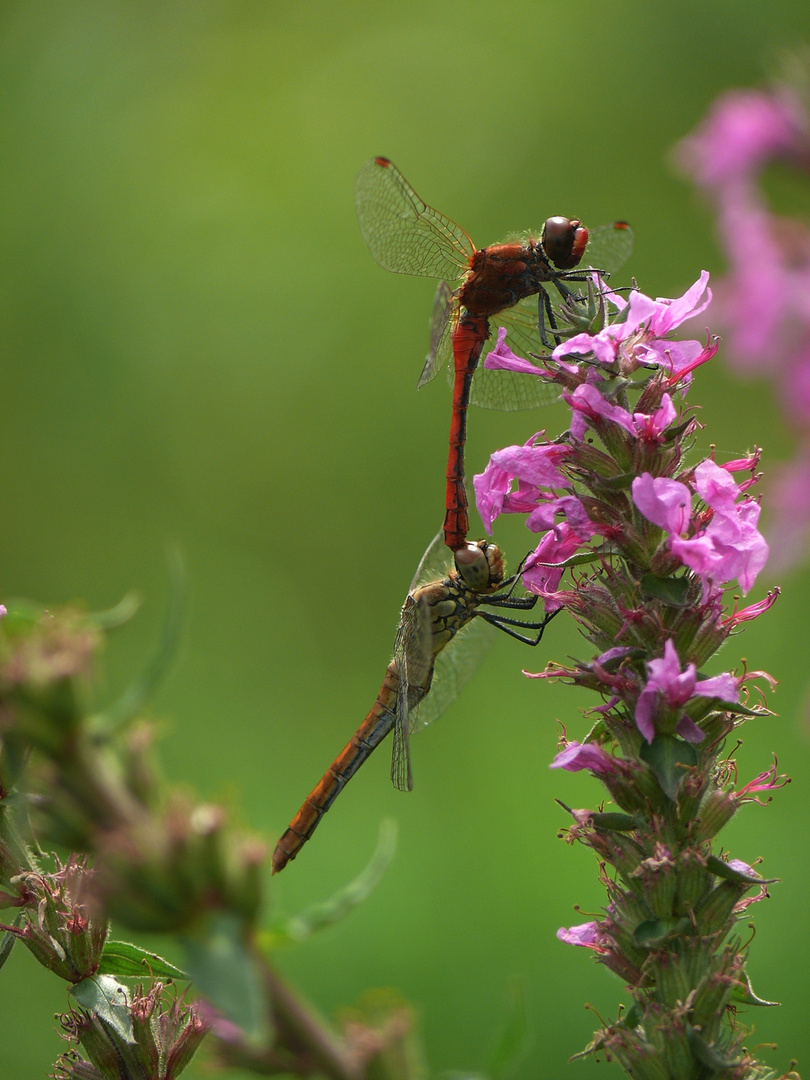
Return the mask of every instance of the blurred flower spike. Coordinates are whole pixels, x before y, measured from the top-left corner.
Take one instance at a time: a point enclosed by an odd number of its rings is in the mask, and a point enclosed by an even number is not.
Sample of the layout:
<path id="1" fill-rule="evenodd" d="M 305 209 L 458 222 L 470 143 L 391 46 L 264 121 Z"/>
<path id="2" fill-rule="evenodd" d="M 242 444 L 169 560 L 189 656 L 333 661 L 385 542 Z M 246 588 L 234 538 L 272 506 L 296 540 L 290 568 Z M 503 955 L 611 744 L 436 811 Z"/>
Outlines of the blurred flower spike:
<path id="1" fill-rule="evenodd" d="M 93 902 L 91 885 L 93 871 L 88 869 L 84 859 L 71 856 L 67 863 L 51 875 L 29 871 L 11 880 L 18 887 L 20 899 L 14 901 L 24 906 L 20 926 L 0 924 L 0 929 L 13 935 L 26 946 L 41 964 L 70 983 L 76 983 L 94 974 L 98 967 L 107 935 L 106 919 Z"/>
<path id="2" fill-rule="evenodd" d="M 678 341 L 672 335 L 684 321 L 706 311 L 712 296 L 704 273 L 677 299 L 653 299 L 634 289 L 625 297 L 599 285 L 602 323 L 561 343 L 535 367 L 510 353 L 503 330 L 487 364 L 554 383 L 570 409 L 570 429 L 556 440 L 537 433 L 524 443 L 496 451 L 474 484 L 478 506 L 488 532 L 500 514 L 523 515 L 528 532 L 543 534 L 522 565 L 522 583 L 552 611 L 565 606 L 580 625 L 593 658 L 549 666 L 532 678 L 572 683 L 596 692 L 602 701 L 591 710 L 594 726 L 583 739 L 562 738 L 553 769 L 588 772 L 606 788 L 610 802 L 596 810 L 572 809 L 566 838 L 594 850 L 607 894 L 606 916 L 557 932 L 561 941 L 590 949 L 595 959 L 623 978 L 633 997 L 632 1024 L 621 1019 L 597 1034 L 590 1050 L 605 1049 L 634 1077 L 691 1078 L 698 1075 L 757 1076 L 732 1019 L 735 1002 L 754 999 L 745 971 L 746 953 L 733 929 L 753 901 L 765 895 L 765 882 L 745 862 L 712 853 L 713 838 L 742 805 L 786 782 L 773 768 L 736 792 L 734 762 L 720 758 L 726 737 L 748 718 L 769 715 L 767 708 L 748 705 L 747 686 L 765 672 L 705 674 L 702 669 L 735 629 L 770 610 L 778 590 L 740 611 L 725 612 L 724 588 L 734 581 L 745 594 L 753 589 L 769 553 L 758 525 L 760 505 L 751 492 L 759 478 L 757 449 L 724 464 L 710 456 L 691 464 L 687 459 L 701 430 L 685 400 L 695 374 L 717 354 L 717 339 Z"/>
<path id="3" fill-rule="evenodd" d="M 677 167 L 701 190 L 716 216 L 716 234 L 730 269 L 718 283 L 714 321 L 726 341 L 729 361 L 741 371 L 764 378 L 776 386 L 784 414 L 798 436 L 795 457 L 778 476 L 772 503 L 774 557 L 780 566 L 806 557 L 810 517 L 810 303 L 810 229 L 806 220 L 778 215 L 765 192 L 766 171 L 771 164 L 796 177 L 807 195 L 810 182 L 810 51 L 787 58 L 783 75 L 763 90 L 731 90 L 718 97 L 700 126 L 676 147 Z"/>

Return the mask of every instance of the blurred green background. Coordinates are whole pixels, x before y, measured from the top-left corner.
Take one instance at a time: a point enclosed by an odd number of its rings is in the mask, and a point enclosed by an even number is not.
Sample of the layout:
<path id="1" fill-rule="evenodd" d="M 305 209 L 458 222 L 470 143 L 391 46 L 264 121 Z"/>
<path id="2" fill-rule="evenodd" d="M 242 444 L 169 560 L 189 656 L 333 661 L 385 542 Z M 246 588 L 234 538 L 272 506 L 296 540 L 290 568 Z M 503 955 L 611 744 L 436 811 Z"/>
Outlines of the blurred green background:
<path id="1" fill-rule="evenodd" d="M 272 842 L 371 704 L 389 657 L 398 611 L 419 556 L 441 522 L 449 395 L 443 379 L 416 393 L 434 284 L 385 274 L 371 259 L 357 232 L 351 187 L 359 165 L 375 153 L 392 157 L 423 196 L 465 226 L 480 246 L 560 212 L 595 224 L 623 216 L 636 228 L 636 250 L 629 269 L 651 295 L 678 296 L 703 269 L 722 270 L 708 214 L 667 158 L 723 88 L 760 83 L 785 48 L 808 39 L 807 2 L 528 2 L 480 4 L 450 0 L 390 4 L 6 1 L 0 10 L 4 149 L 2 160 L 2 471 L 1 594 L 108 607 L 134 586 L 145 597 L 142 612 L 111 644 L 106 670 L 110 695 L 121 688 L 147 655 L 167 599 L 166 545 L 176 541 L 186 554 L 193 593 L 182 652 L 153 706 L 165 723 L 165 773 L 229 804 Z M 503 638 L 461 700 L 414 745 L 415 791 L 405 798 L 389 784 L 387 748 L 363 769 L 298 862 L 273 883 L 274 902 L 289 913 L 332 893 L 366 862 L 385 814 L 400 821 L 399 854 L 381 886 L 358 912 L 282 962 L 286 974 L 328 1014 L 374 986 L 395 986 L 419 1007 L 431 1072 L 481 1067 L 516 974 L 525 976 L 536 1045 L 519 1075 L 557 1078 L 597 1024 L 585 1001 L 609 1017 L 626 997 L 618 980 L 554 937 L 557 926 L 583 921 L 604 903 L 591 856 L 555 838 L 567 819 L 553 800 L 592 806 L 600 791 L 590 779 L 548 772 L 561 719 L 573 736 L 586 730 L 575 694 L 524 679 L 519 672 L 580 651 L 575 631 L 561 618 L 534 654 Z M 778 608 L 729 645 L 718 663 L 732 668 L 742 656 L 780 678 L 773 719 L 749 725 L 739 757 L 743 782 L 768 765 L 772 751 L 796 781 L 767 809 L 747 808 L 726 832 L 730 852 L 783 879 L 754 911 L 758 928 L 750 968 L 756 990 L 784 1006 L 740 1018 L 757 1026 L 748 1043 L 779 1042 L 768 1059 L 780 1069 L 809 1051 L 810 947 L 807 924 L 810 747 L 808 743 L 806 633 L 810 570 L 787 575 Z M 16 949 L 0 983 L 0 1076 L 43 1077 L 62 1047 L 52 1016 L 67 1005 L 64 987 Z M 730 457 L 758 442 L 766 469 L 793 449 L 765 384 L 737 382 L 721 360 L 699 374 L 690 397 L 706 425 L 699 448 Z M 565 424 L 565 412 L 552 406 L 541 414 L 472 414 L 468 472 L 480 471 L 492 449 Z M 529 546 L 516 521 L 497 531 L 514 563 Z M 774 582 L 762 575 L 753 599 Z M 593 1061 L 570 1067 L 591 1076 Z"/>

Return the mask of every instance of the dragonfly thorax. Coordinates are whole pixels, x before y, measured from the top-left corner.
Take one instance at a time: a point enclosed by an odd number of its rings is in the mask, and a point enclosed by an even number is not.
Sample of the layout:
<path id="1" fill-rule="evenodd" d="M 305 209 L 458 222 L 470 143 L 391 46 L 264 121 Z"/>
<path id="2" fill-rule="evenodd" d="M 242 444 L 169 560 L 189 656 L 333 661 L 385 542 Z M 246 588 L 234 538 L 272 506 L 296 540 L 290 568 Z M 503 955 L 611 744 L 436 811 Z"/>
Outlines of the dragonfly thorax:
<path id="1" fill-rule="evenodd" d="M 455 567 L 465 585 L 473 591 L 479 593 L 495 592 L 501 586 L 504 576 L 503 558 L 499 546 L 484 540 L 475 543 L 469 542 L 454 552 Z"/>

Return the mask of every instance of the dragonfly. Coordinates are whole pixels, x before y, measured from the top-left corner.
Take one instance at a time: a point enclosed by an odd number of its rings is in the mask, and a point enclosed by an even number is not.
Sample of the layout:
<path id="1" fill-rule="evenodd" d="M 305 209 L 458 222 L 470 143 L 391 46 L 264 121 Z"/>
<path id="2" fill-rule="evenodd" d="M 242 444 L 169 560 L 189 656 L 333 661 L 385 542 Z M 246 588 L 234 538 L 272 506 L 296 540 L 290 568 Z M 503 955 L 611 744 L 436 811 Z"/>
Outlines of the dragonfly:
<path id="1" fill-rule="evenodd" d="M 355 182 L 355 202 L 361 234 L 377 263 L 391 272 L 442 279 L 434 303 L 429 351 L 418 382 L 419 388 L 432 380 L 452 354 L 453 399 L 446 478 L 444 539 L 451 552 L 463 546 L 470 528 L 464 479 L 464 453 L 468 404 L 500 409 L 528 408 L 548 402 L 554 393 L 547 383 L 530 375 L 501 371 L 487 371 L 478 365 L 490 334 L 490 319 L 497 314 L 510 330 L 510 345 L 527 360 L 550 344 L 544 325 L 547 319 L 553 333 L 558 325 L 546 285 L 553 285 L 568 304 L 585 299 L 569 290 L 566 281 L 587 281 L 587 273 L 579 268 L 584 257 L 602 274 L 620 269 L 632 250 L 632 231 L 624 221 L 600 227 L 590 234 L 580 221 L 559 216 L 547 218 L 539 239 L 530 236 L 477 250 L 468 234 L 457 224 L 424 202 L 389 159 L 375 156 L 363 165 Z"/>
<path id="2" fill-rule="evenodd" d="M 272 874 L 280 871 L 298 855 L 349 780 L 390 732 L 394 732 L 391 774 L 393 785 L 400 790 L 412 790 L 409 739 L 417 725 L 425 726 L 443 712 L 471 676 L 491 642 L 486 623 L 529 645 L 538 645 L 547 624 L 556 611 L 533 623 L 502 614 L 503 611 L 531 611 L 539 597 L 512 595 L 520 573 L 504 578 L 504 560 L 499 546 L 485 540 L 468 542 L 454 553 L 454 566 L 445 577 L 435 578 L 435 568 L 445 547 L 441 531 L 424 554 L 403 606 L 396 635 L 393 654 L 375 702 L 357 730 L 314 787 L 276 845 L 272 859 Z M 447 648 L 459 634 L 462 639 Z"/>

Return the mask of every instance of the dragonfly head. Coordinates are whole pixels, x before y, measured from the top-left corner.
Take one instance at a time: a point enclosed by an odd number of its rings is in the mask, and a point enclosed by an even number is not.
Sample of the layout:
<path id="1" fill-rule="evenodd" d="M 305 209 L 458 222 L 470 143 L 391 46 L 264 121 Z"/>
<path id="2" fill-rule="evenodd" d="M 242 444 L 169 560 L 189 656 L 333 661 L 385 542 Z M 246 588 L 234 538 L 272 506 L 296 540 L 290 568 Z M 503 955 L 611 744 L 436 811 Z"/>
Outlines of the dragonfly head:
<path id="1" fill-rule="evenodd" d="M 578 265 L 585 251 L 588 241 L 588 231 L 577 218 L 573 220 L 559 216 L 546 219 L 541 238 L 541 243 L 546 255 L 558 269 L 565 270 L 574 268 Z"/>
<path id="2" fill-rule="evenodd" d="M 468 588 L 476 592 L 485 593 L 497 591 L 503 581 L 504 575 L 503 557 L 499 547 L 485 540 L 476 543 L 468 542 L 454 552 L 455 565 L 457 571 Z"/>

